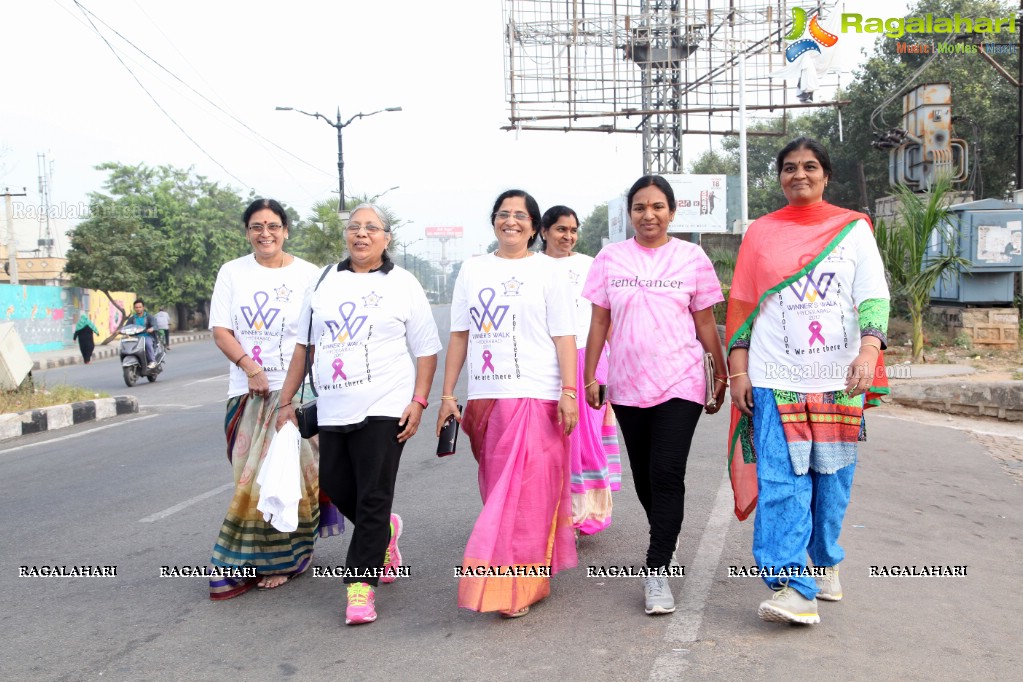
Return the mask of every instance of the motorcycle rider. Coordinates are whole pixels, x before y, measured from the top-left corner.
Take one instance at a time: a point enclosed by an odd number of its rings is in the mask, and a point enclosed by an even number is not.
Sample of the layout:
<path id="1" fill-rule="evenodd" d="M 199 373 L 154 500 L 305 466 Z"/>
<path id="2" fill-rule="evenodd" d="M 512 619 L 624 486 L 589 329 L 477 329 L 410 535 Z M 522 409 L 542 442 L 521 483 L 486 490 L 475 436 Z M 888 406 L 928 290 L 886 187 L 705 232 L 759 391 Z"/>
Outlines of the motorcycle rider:
<path id="1" fill-rule="evenodd" d="M 146 311 L 143 299 L 139 298 L 135 300 L 133 305 L 135 314 L 129 317 L 126 324 L 134 324 L 144 327 L 144 332 L 140 334 L 144 339 L 148 368 L 152 368 L 156 366 L 153 336 L 155 334 L 156 322 L 155 317 Z"/>

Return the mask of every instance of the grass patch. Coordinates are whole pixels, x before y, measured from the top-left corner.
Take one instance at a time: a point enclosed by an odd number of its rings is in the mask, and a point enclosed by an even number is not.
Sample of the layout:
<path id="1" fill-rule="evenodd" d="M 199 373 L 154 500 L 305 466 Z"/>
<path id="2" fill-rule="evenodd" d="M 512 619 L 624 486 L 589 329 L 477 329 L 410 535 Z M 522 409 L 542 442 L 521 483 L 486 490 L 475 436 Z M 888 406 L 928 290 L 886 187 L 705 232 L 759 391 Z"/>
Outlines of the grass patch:
<path id="1" fill-rule="evenodd" d="M 109 394 L 75 386 L 59 385 L 48 389 L 45 385 L 35 385 L 29 377 L 16 391 L 0 391 L 0 413 L 15 413 L 40 408 L 108 397 Z"/>

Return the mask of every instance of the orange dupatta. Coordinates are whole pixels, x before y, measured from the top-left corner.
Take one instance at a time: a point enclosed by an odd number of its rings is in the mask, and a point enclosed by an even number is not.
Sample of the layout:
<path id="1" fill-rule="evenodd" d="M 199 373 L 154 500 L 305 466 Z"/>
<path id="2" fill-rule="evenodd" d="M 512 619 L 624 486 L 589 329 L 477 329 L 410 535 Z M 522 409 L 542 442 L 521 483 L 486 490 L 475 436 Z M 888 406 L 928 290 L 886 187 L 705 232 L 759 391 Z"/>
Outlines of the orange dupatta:
<path id="1" fill-rule="evenodd" d="M 764 299 L 803 277 L 821 262 L 844 237 L 858 218 L 864 220 L 874 229 L 867 215 L 831 205 L 823 201 L 807 206 L 788 206 L 758 219 L 751 224 L 740 246 L 729 298 L 726 320 L 727 349 L 729 353 L 739 336 L 750 329 Z M 745 520 L 755 509 L 757 498 L 756 455 L 752 447 L 750 419 L 741 413 L 733 403 L 728 440 L 728 462 L 735 503 L 734 511 L 739 520 Z M 880 352 L 872 384 L 866 395 L 865 408 L 878 405 L 880 396 L 889 392 L 883 356 Z"/>

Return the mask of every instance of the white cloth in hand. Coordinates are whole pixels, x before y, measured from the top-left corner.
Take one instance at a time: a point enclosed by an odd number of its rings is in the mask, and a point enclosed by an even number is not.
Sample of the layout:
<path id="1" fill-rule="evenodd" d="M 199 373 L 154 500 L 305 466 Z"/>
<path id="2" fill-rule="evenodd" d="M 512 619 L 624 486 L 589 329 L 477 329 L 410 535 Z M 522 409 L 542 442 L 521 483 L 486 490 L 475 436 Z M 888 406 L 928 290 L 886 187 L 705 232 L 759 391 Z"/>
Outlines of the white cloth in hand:
<path id="1" fill-rule="evenodd" d="M 274 436 L 262 465 L 257 481 L 260 488 L 260 495 L 257 508 L 263 515 L 264 519 L 280 532 L 294 532 L 298 526 L 298 507 L 301 496 L 301 475 L 299 453 L 301 445 L 301 439 L 298 428 L 289 420 Z"/>

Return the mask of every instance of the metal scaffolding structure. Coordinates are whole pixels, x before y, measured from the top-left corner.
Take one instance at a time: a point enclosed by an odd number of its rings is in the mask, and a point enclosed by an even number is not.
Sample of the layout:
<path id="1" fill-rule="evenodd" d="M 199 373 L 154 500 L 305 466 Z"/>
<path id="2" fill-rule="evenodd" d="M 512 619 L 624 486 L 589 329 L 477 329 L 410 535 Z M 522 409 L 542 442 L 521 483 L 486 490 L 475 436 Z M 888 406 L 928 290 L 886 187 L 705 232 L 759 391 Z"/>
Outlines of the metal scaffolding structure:
<path id="1" fill-rule="evenodd" d="M 642 135 L 645 173 L 682 173 L 682 136 L 739 134 L 741 105 L 756 119 L 784 118 L 789 107 L 834 106 L 834 102 L 799 102 L 788 93 L 795 83 L 771 75 L 786 69 L 786 39 L 794 24 L 793 6 L 784 0 L 518 0 L 504 0 L 506 89 L 510 123 L 505 129 L 638 133 Z M 817 10 L 824 19 L 838 2 L 817 2 Z"/>

